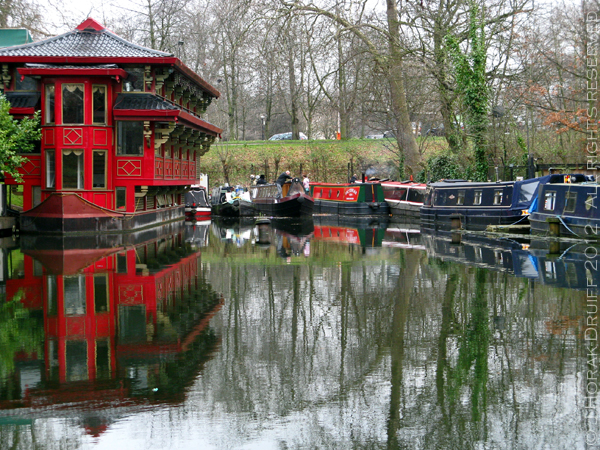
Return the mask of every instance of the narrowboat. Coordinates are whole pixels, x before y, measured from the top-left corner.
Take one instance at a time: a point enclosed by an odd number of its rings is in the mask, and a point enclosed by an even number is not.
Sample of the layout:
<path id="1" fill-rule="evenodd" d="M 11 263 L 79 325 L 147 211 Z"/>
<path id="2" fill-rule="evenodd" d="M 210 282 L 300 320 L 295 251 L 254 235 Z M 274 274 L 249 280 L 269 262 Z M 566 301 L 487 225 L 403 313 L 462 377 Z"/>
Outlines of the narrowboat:
<path id="1" fill-rule="evenodd" d="M 326 214 L 356 216 L 364 215 L 379 216 L 389 216 L 390 212 L 390 206 L 385 200 L 383 188 L 381 183 L 375 183 L 368 182 L 364 183 L 339 184 L 331 183 L 319 183 L 311 184 L 310 190 L 315 202 L 314 211 L 315 214 Z"/>
<path id="2" fill-rule="evenodd" d="M 211 215 L 225 217 L 240 217 L 240 200 L 236 195 L 232 187 L 226 186 L 220 186 L 213 189 L 211 197 Z"/>
<path id="3" fill-rule="evenodd" d="M 293 178 L 290 183 L 287 183 L 282 186 L 282 195 L 279 199 L 277 184 L 254 185 L 249 190 L 249 198 L 243 197 L 240 201 L 240 215 L 245 216 L 253 216 L 264 215 L 272 217 L 291 217 L 312 216 L 314 201 L 312 197 L 306 194 L 300 178 Z"/>
<path id="4" fill-rule="evenodd" d="M 585 175 L 575 174 L 544 185 L 540 187 L 537 203 L 532 209 L 529 219 L 532 234 L 546 234 L 593 239 L 600 239 L 600 212 L 597 198 L 600 192 L 597 182 L 590 182 Z M 550 229 L 554 226 L 554 230 Z"/>
<path id="5" fill-rule="evenodd" d="M 407 182 L 381 181 L 385 200 L 389 205 L 392 218 L 411 219 L 418 219 L 420 215 L 420 208 L 423 206 L 427 185 L 421 183 Z"/>
<path id="6" fill-rule="evenodd" d="M 547 183 L 552 179 L 558 179 L 564 175 L 555 174 L 521 181 L 491 182 L 473 182 L 462 180 L 450 180 L 433 183 L 428 186 L 424 204 L 420 211 L 420 220 L 422 228 L 447 230 L 458 227 L 468 230 L 485 230 L 488 225 L 511 225 L 515 224 L 528 225 L 528 210 L 538 194 L 538 187 Z"/>
<path id="7" fill-rule="evenodd" d="M 88 18 L 72 31 L 35 42 L 0 48 L 3 92 L 11 107 L 9 112 L 16 117 L 31 117 L 38 113 L 41 119 L 41 142 L 34 152 L 22 155 L 26 159 L 19 169 L 22 181 L 6 175 L 5 183 L 12 186 L 22 184 L 22 211 L 20 215 L 20 233 L 66 234 L 131 233 L 143 228 L 159 226 L 169 221 L 184 221 L 184 193 L 199 181 L 200 157 L 208 151 L 223 130 L 203 119 L 211 102 L 220 96 L 219 92 L 173 54 L 139 46 L 116 35 L 94 19 Z"/>
<path id="8" fill-rule="evenodd" d="M 204 187 L 194 186 L 185 195 L 185 212 L 186 220 L 196 221 L 199 220 L 205 220 L 211 216 L 211 206 L 208 201 L 206 191 Z"/>

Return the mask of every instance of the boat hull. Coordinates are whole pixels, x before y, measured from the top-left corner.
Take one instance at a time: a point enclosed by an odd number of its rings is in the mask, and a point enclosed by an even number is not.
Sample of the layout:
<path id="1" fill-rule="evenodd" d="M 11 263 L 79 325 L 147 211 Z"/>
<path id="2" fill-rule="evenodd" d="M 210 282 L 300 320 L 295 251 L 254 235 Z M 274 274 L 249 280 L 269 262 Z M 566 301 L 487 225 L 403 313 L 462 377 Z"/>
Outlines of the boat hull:
<path id="1" fill-rule="evenodd" d="M 211 215 L 226 217 L 240 217 L 240 204 L 239 200 L 236 200 L 231 203 L 229 202 L 225 202 L 217 204 L 213 204 L 211 207 Z"/>
<path id="2" fill-rule="evenodd" d="M 165 223 L 184 219 L 184 205 L 130 214 L 125 214 L 120 212 L 99 207 L 87 201 L 75 194 L 62 194 L 53 194 L 36 207 L 20 214 L 20 233 L 67 234 L 127 233 L 142 229 L 161 225 Z"/>
<path id="3" fill-rule="evenodd" d="M 303 194 L 295 194 L 281 199 L 269 198 L 259 198 L 251 202 L 241 201 L 241 207 L 242 215 L 252 216 L 263 215 L 274 217 L 293 217 L 312 216 L 314 209 L 314 202 L 312 198 Z"/>
<path id="4" fill-rule="evenodd" d="M 342 215 L 355 216 L 389 216 L 390 212 L 390 205 L 386 202 L 345 202 L 329 200 L 321 200 L 315 200 L 314 210 L 314 214 Z"/>
<path id="5" fill-rule="evenodd" d="M 452 219 L 460 219 L 460 228 L 475 231 L 485 231 L 488 225 L 511 225 L 515 224 L 524 225 L 528 224 L 528 217 L 522 210 L 493 208 L 467 209 L 469 208 L 455 209 L 428 207 L 422 207 L 420 210 L 420 221 L 422 229 L 439 230 L 452 230 Z"/>
<path id="6" fill-rule="evenodd" d="M 413 204 L 405 202 L 397 202 L 389 200 L 385 200 L 388 204 L 393 218 L 409 219 L 418 220 L 420 216 L 420 210 L 423 204 Z"/>
<path id="7" fill-rule="evenodd" d="M 189 208 L 185 207 L 185 216 L 186 220 L 193 221 L 197 221 L 209 219 L 211 215 L 211 208 Z"/>

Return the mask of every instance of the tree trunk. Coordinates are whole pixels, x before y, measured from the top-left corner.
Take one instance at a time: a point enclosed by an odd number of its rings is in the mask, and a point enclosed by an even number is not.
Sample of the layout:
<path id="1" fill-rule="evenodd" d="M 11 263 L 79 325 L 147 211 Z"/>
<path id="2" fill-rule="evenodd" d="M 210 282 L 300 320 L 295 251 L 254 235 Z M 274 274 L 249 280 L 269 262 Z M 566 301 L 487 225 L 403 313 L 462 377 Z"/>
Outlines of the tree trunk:
<path id="1" fill-rule="evenodd" d="M 418 172 L 420 156 L 410 120 L 403 77 L 403 57 L 401 52 L 398 13 L 396 5 L 396 0 L 386 0 L 387 4 L 387 16 L 389 36 L 390 63 L 388 67 L 388 76 L 390 84 L 390 89 L 393 118 L 395 122 L 396 138 L 400 151 L 404 157 L 404 176 L 413 175 Z"/>

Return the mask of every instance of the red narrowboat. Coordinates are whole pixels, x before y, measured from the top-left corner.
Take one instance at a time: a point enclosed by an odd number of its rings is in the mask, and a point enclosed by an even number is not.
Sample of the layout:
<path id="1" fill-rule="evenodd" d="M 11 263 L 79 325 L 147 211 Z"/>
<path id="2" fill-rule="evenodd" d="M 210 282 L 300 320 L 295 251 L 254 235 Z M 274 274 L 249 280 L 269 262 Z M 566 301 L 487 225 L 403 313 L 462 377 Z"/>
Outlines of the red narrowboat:
<path id="1" fill-rule="evenodd" d="M 2 87 L 14 115 L 31 116 L 37 111 L 41 112 L 41 144 L 38 154 L 26 154 L 27 160 L 20 169 L 23 179 L 23 210 L 20 216 L 20 225 L 22 233 L 93 234 L 108 232 L 126 232 L 184 219 L 184 195 L 192 185 L 198 184 L 200 156 L 207 152 L 222 130 L 202 118 L 213 99 L 219 98 L 219 92 L 172 54 L 138 46 L 115 35 L 93 19 L 89 18 L 74 30 L 45 40 L 0 49 Z M 7 177 L 6 184 L 17 185 L 16 180 Z"/>
<path id="2" fill-rule="evenodd" d="M 355 215 L 360 215 L 389 216 L 390 212 L 389 206 L 385 200 L 381 183 L 372 183 L 367 183 L 338 184 L 332 183 L 312 183 L 310 188 L 312 196 L 314 199 L 314 214 Z"/>

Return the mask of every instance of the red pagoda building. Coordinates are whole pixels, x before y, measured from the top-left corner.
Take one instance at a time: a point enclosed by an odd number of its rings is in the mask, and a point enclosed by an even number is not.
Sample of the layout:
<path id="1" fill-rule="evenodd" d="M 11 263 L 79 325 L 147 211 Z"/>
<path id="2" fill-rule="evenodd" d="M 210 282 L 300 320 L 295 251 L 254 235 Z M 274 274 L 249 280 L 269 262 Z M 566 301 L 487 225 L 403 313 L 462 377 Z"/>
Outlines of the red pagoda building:
<path id="1" fill-rule="evenodd" d="M 10 112 L 16 117 L 30 116 L 40 110 L 42 135 L 39 153 L 23 155 L 29 159 L 20 169 L 23 179 L 23 211 L 20 217 L 21 231 L 58 234 L 127 232 L 184 218 L 184 196 L 191 184 L 197 184 L 200 159 L 223 130 L 200 118 L 212 101 L 220 93 L 173 55 L 136 45 L 124 40 L 90 18 L 70 32 L 37 42 L 0 49 L 0 85 L 12 107 Z M 6 184 L 17 184 L 15 180 L 7 177 Z"/>

